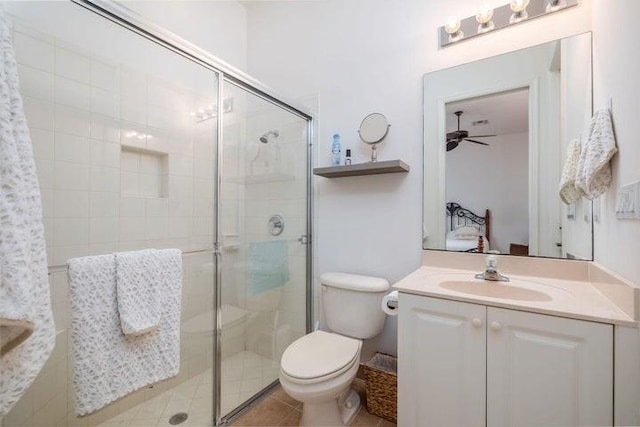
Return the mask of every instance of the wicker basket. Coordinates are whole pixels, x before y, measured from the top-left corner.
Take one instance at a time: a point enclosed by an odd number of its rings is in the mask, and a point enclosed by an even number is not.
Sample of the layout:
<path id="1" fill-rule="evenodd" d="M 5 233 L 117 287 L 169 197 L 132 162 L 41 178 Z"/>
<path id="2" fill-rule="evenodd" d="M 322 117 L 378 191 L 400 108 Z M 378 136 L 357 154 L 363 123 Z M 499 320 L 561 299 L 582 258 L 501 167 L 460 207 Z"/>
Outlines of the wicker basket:
<path id="1" fill-rule="evenodd" d="M 368 411 L 373 414 L 395 423 L 397 422 L 397 358 L 393 356 L 381 353 L 376 353 L 363 365 L 366 388 L 366 403 Z"/>

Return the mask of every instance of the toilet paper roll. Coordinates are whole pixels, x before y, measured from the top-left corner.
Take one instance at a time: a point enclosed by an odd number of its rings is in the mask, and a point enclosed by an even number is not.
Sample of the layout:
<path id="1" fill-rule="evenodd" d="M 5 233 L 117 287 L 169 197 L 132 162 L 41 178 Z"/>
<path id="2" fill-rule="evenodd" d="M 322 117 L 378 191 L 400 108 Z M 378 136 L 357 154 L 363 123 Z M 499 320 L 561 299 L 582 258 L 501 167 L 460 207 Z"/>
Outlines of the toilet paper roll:
<path id="1" fill-rule="evenodd" d="M 381 305 L 382 311 L 391 316 L 398 316 L 398 291 L 393 291 L 388 294 L 384 296 Z"/>

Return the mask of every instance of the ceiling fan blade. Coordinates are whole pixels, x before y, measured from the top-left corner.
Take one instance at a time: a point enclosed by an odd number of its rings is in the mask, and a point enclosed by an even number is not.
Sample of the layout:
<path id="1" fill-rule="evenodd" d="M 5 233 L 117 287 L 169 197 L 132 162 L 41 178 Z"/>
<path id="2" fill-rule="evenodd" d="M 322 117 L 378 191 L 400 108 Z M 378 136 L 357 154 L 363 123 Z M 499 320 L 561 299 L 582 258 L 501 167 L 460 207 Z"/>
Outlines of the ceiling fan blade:
<path id="1" fill-rule="evenodd" d="M 470 139 L 463 139 L 466 141 L 472 142 L 477 144 L 486 145 L 484 146 L 489 146 L 489 144 L 484 142 L 474 140 Z"/>
<path id="2" fill-rule="evenodd" d="M 490 137 L 495 137 L 498 135 L 470 135 L 467 137 L 473 138 Z"/>
<path id="3" fill-rule="evenodd" d="M 458 146 L 459 142 L 460 141 L 448 141 L 446 144 L 446 150 L 447 152 L 452 150 L 456 148 Z"/>

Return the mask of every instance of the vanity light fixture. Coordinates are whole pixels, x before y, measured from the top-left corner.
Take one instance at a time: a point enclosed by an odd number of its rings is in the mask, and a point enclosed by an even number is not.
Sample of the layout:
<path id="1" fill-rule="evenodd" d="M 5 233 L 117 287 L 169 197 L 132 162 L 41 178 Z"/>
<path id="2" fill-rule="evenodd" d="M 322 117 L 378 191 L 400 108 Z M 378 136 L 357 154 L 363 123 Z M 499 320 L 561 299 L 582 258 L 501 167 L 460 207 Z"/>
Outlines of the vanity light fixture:
<path id="1" fill-rule="evenodd" d="M 190 116 L 195 119 L 196 123 L 202 122 L 211 119 L 216 118 L 218 110 L 217 105 L 211 104 L 190 113 Z M 230 97 L 223 100 L 223 113 L 225 114 L 233 112 L 233 98 Z"/>
<path id="2" fill-rule="evenodd" d="M 527 7 L 529 4 L 530 0 L 512 0 L 510 3 L 510 7 L 513 12 L 509 20 L 511 24 L 520 22 L 527 19 L 529 16 L 527 12 Z"/>
<path id="3" fill-rule="evenodd" d="M 445 31 L 448 33 L 450 42 L 456 42 L 464 37 L 464 33 L 460 30 L 461 26 L 461 22 L 459 18 L 452 16 L 447 21 L 444 27 Z"/>
<path id="4" fill-rule="evenodd" d="M 545 9 L 546 13 L 551 13 L 559 10 L 567 6 L 567 4 L 566 0 L 549 0 L 549 1 Z"/>
<path id="5" fill-rule="evenodd" d="M 482 6 L 475 15 L 462 19 L 451 17 L 439 28 L 440 36 L 440 47 L 446 47 L 471 38 L 522 23 L 560 11 L 579 5 L 579 0 L 512 0 L 500 7 Z"/>
<path id="6" fill-rule="evenodd" d="M 477 29 L 478 34 L 485 33 L 494 29 L 495 29 L 495 25 L 492 20 L 494 12 L 494 8 L 484 5 L 477 13 L 475 17 L 479 25 Z"/>

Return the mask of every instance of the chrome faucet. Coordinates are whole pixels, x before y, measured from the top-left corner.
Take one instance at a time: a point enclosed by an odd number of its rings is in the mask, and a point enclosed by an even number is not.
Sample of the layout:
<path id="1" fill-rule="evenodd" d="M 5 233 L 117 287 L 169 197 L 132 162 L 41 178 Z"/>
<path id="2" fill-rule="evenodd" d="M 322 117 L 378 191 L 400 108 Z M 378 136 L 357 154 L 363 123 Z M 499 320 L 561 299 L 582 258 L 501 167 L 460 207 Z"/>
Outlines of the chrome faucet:
<path id="1" fill-rule="evenodd" d="M 497 272 L 497 266 L 498 260 L 497 256 L 500 252 L 496 250 L 490 250 L 486 258 L 486 267 L 484 272 L 476 274 L 474 278 L 478 279 L 490 281 L 497 281 L 508 282 L 509 278 Z"/>

